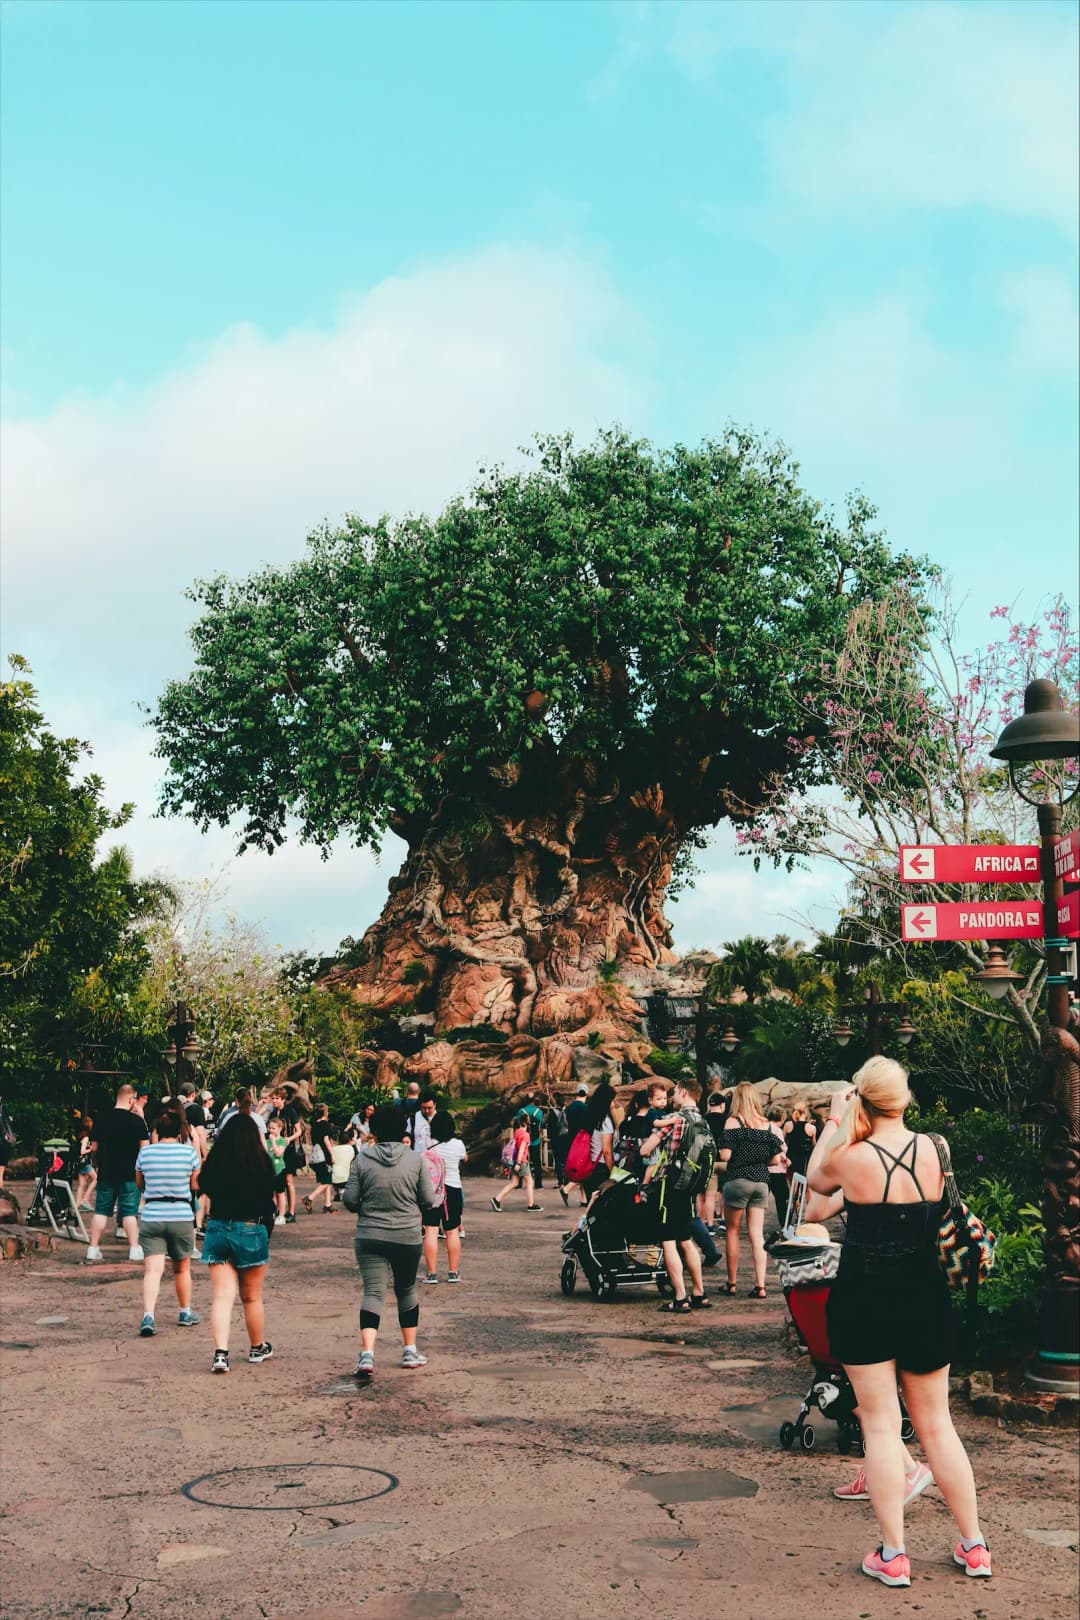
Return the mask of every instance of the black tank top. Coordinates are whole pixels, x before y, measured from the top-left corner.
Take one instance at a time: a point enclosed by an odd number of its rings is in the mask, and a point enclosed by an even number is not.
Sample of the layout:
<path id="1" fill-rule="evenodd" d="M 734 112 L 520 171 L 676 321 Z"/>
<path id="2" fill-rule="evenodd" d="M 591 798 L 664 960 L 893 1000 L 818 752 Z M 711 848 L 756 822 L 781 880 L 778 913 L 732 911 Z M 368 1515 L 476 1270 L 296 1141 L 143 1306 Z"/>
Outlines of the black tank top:
<path id="1" fill-rule="evenodd" d="M 941 1199 L 933 1202 L 926 1199 L 915 1171 L 918 1137 L 913 1135 L 899 1155 L 894 1155 L 869 1138 L 867 1143 L 877 1153 L 885 1171 L 885 1183 L 881 1201 L 873 1203 L 854 1203 L 845 1199 L 847 1230 L 839 1265 L 844 1269 L 844 1257 L 874 1254 L 884 1257 L 901 1258 L 932 1254 L 941 1218 Z M 899 1169 L 905 1171 L 911 1178 L 919 1194 L 917 1203 L 886 1203 L 893 1174 Z"/>

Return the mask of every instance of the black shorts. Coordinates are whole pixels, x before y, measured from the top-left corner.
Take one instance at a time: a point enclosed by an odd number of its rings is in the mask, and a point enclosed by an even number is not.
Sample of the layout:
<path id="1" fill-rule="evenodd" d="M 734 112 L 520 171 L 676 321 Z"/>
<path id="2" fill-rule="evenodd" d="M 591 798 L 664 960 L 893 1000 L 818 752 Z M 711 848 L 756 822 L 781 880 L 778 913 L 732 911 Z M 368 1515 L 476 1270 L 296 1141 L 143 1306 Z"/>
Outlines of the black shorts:
<path id="1" fill-rule="evenodd" d="M 954 1321 L 948 1285 L 935 1260 L 932 1267 L 920 1268 L 918 1275 L 903 1270 L 893 1278 L 886 1274 L 838 1276 L 832 1284 L 826 1306 L 826 1322 L 830 1351 L 843 1365 L 854 1366 L 893 1361 L 899 1370 L 923 1375 L 951 1364 L 954 1348 Z"/>
<path id="2" fill-rule="evenodd" d="M 695 1217 L 694 1196 L 690 1193 L 666 1194 L 661 1213 L 659 1232 L 660 1241 L 689 1242 L 692 1238 L 692 1223 Z"/>
<path id="3" fill-rule="evenodd" d="M 325 1162 L 317 1164 L 313 1167 L 318 1185 L 332 1185 L 333 1177 L 331 1164 Z"/>
<path id="4" fill-rule="evenodd" d="M 275 1175 L 274 1184 L 274 1193 L 285 1194 L 287 1191 L 287 1172 L 283 1169 Z"/>
<path id="5" fill-rule="evenodd" d="M 444 1190 L 444 1203 L 434 1209 L 426 1210 L 423 1215 L 423 1224 L 425 1228 L 441 1228 L 445 1231 L 460 1229 L 463 1211 L 463 1188 L 447 1187 Z"/>

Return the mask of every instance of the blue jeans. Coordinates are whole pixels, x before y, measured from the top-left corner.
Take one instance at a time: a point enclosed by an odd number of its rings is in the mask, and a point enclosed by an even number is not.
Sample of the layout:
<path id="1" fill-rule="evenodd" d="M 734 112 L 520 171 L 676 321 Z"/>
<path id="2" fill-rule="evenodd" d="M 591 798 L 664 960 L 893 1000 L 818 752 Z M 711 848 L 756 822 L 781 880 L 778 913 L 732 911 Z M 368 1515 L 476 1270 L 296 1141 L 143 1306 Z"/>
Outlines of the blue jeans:
<path id="1" fill-rule="evenodd" d="M 690 1223 L 691 1232 L 694 1240 L 702 1252 L 704 1263 L 709 1266 L 719 1263 L 720 1255 L 715 1243 L 703 1219 L 695 1214 Z"/>
<path id="2" fill-rule="evenodd" d="M 206 1222 L 202 1262 L 209 1265 L 229 1263 L 238 1271 L 268 1264 L 269 1244 L 267 1231 L 263 1223 L 244 1221 L 221 1221 L 212 1217 Z"/>

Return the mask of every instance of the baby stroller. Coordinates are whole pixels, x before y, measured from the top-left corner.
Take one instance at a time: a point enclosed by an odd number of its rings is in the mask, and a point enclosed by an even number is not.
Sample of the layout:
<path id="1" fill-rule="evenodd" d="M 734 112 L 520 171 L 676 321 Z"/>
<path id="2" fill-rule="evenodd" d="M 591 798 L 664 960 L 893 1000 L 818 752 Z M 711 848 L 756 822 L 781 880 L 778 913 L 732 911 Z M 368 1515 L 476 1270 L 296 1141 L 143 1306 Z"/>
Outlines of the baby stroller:
<path id="1" fill-rule="evenodd" d="M 39 1152 L 38 1174 L 32 1199 L 24 1218 L 26 1226 L 50 1226 L 57 1235 L 89 1244 L 89 1235 L 75 1201 L 71 1185 L 69 1165 L 73 1155 L 71 1143 L 64 1139 L 51 1139 L 42 1143 Z"/>
<path id="2" fill-rule="evenodd" d="M 617 1166 L 577 1228 L 563 1236 L 562 1251 L 565 1257 L 560 1274 L 561 1290 L 567 1297 L 575 1291 L 579 1266 L 595 1299 L 610 1301 L 619 1286 L 653 1285 L 663 1294 L 669 1287 L 659 1242 L 656 1189 L 643 1187 L 637 1178 Z"/>
<path id="3" fill-rule="evenodd" d="M 787 1451 L 796 1446 L 809 1453 L 817 1442 L 817 1428 L 806 1420 L 813 1409 L 837 1424 L 837 1450 L 842 1454 L 863 1455 L 862 1433 L 855 1412 L 855 1394 L 849 1379 L 830 1351 L 826 1322 L 826 1307 L 832 1279 L 836 1276 L 841 1246 L 828 1242 L 795 1258 L 780 1260 L 780 1280 L 791 1317 L 813 1365 L 813 1379 L 795 1421 L 782 1423 L 779 1433 L 780 1445 Z M 901 1437 L 906 1443 L 915 1432 L 901 1399 Z"/>

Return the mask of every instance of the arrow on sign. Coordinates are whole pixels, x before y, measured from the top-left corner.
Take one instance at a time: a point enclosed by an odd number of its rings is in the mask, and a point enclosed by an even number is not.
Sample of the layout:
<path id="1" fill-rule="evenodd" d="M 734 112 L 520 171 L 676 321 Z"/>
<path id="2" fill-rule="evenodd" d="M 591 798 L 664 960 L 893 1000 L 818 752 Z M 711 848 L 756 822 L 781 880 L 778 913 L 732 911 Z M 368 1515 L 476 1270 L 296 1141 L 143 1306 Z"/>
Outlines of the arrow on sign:
<path id="1" fill-rule="evenodd" d="M 922 911 L 908 916 L 908 926 L 923 935 L 928 928 L 932 928 L 934 920 L 933 913 Z"/>
<path id="2" fill-rule="evenodd" d="M 910 870 L 916 871 L 921 874 L 931 867 L 932 862 L 923 851 L 918 851 L 917 853 L 909 857 L 907 864 Z"/>

